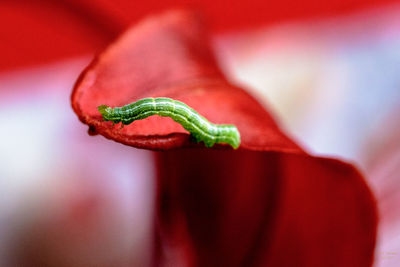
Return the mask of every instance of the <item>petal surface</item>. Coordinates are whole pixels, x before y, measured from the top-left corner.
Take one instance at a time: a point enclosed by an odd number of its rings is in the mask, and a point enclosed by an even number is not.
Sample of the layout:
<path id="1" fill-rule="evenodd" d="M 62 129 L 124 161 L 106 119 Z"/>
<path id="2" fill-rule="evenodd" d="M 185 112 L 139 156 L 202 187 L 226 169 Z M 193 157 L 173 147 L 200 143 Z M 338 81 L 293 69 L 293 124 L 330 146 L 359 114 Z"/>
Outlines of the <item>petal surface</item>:
<path id="1" fill-rule="evenodd" d="M 160 257 L 165 265 L 184 262 L 190 266 L 359 266 L 371 266 L 376 234 L 376 219 L 375 202 L 368 188 L 359 173 L 351 166 L 335 160 L 290 153 L 273 152 L 184 149 L 158 153 L 159 177 L 159 198 L 157 202 L 158 227 L 163 250 Z"/>
<path id="2" fill-rule="evenodd" d="M 250 95 L 242 89 L 232 85 L 224 78 L 208 45 L 208 38 L 195 14 L 176 11 L 147 19 L 129 30 L 93 61 L 77 82 L 72 95 L 72 105 L 82 122 L 90 125 L 90 131 L 122 143 L 136 147 L 159 150 L 196 145 L 190 142 L 188 133 L 177 123 L 168 118 L 153 116 L 143 120 L 136 121 L 122 129 L 118 125 L 114 126 L 111 122 L 104 122 L 97 109 L 98 105 L 122 106 L 146 97 L 169 97 L 183 102 L 193 108 L 213 123 L 237 125 L 243 141 L 241 147 L 257 150 L 267 150 L 276 149 L 301 152 L 300 148 L 282 133 L 268 112 Z"/>
<path id="3" fill-rule="evenodd" d="M 160 266 L 368 266 L 372 264 L 376 232 L 376 217 L 375 202 L 361 175 L 351 166 L 336 160 L 313 157 L 307 154 L 281 131 L 271 116 L 254 97 L 225 79 L 217 64 L 200 21 L 195 14 L 179 11 L 175 11 L 148 18 L 129 30 L 93 61 L 82 74 L 75 86 L 72 96 L 72 106 L 82 122 L 88 124 L 91 133 L 98 133 L 117 142 L 136 147 L 163 151 L 157 152 L 158 176 L 156 219 L 155 265 Z M 135 122 L 123 128 L 110 122 L 104 122 L 96 109 L 98 105 L 121 106 L 146 97 L 170 97 L 186 103 L 212 122 L 236 124 L 241 134 L 242 142 L 239 150 L 223 149 L 205 149 L 203 145 L 190 142 L 188 133 L 181 126 L 170 119 L 155 116 Z M 218 148 L 229 148 L 221 144 Z"/>

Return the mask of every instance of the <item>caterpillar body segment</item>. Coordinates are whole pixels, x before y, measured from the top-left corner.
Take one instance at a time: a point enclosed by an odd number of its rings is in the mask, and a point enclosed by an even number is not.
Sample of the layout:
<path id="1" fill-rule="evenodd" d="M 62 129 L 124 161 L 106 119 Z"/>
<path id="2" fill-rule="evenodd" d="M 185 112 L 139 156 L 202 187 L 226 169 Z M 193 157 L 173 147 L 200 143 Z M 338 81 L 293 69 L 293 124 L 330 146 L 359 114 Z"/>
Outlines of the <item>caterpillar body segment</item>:
<path id="1" fill-rule="evenodd" d="M 231 145 L 236 150 L 240 144 L 240 133 L 234 125 L 220 125 L 211 123 L 205 118 L 199 114 L 193 109 L 182 102 L 168 98 L 161 97 L 157 98 L 145 98 L 124 106 L 112 108 L 105 105 L 98 106 L 98 110 L 105 121 L 111 121 L 115 123 L 122 122 L 125 126 L 136 120 L 144 119 L 150 116 L 156 115 L 164 117 L 169 117 L 183 126 L 188 131 L 189 131 L 196 141 L 197 142 L 203 141 L 206 147 L 211 147 L 216 143 L 223 143 Z"/>

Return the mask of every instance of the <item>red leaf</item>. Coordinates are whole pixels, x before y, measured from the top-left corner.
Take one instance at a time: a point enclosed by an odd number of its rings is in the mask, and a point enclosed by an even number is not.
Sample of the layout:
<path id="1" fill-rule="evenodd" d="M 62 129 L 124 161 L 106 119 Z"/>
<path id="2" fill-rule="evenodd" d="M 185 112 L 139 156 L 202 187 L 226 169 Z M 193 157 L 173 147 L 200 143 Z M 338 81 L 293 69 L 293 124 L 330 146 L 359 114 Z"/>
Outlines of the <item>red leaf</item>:
<path id="1" fill-rule="evenodd" d="M 206 36 L 199 22 L 193 14 L 182 12 L 171 12 L 155 17 L 149 18 L 127 32 L 96 59 L 82 74 L 75 87 L 72 96 L 72 104 L 81 121 L 89 125 L 92 132 L 97 132 L 115 141 L 136 147 L 170 151 L 158 152 L 159 182 L 157 207 L 158 245 L 157 264 L 176 266 L 367 266 L 372 262 L 376 228 L 375 203 L 370 192 L 358 172 L 348 165 L 334 160 L 310 157 L 281 132 L 271 117 L 256 100 L 243 90 L 230 84 L 222 75 L 209 48 Z M 189 141 L 189 135 L 180 125 L 169 119 L 154 116 L 134 123 L 121 129 L 109 122 L 104 122 L 95 107 L 102 104 L 121 106 L 148 96 L 170 97 L 184 102 L 214 123 L 231 123 L 237 125 L 242 137 L 242 144 L 239 150 L 188 149 L 168 150 L 172 148 L 197 146 Z"/>

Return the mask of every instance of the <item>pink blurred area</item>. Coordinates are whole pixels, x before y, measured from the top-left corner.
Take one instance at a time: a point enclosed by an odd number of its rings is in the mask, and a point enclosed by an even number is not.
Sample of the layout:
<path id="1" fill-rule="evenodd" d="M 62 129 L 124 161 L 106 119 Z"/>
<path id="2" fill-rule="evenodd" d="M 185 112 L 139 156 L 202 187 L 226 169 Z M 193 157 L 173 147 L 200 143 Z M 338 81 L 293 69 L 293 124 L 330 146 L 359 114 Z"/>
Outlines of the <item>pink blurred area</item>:
<path id="1" fill-rule="evenodd" d="M 153 1 L 133 7 L 129 1 L 34 1 L 5 1 L 0 7 L 1 21 L 5 22 L 1 28 L 0 99 L 0 178 L 0 266 L 131 266 L 149 266 L 151 257 L 154 180 L 154 170 L 151 152 L 127 147 L 97 136 L 88 136 L 87 127 L 80 123 L 70 107 L 69 98 L 72 86 L 82 69 L 90 62 L 92 54 L 103 47 L 131 22 L 145 14 L 172 6 L 184 6 L 186 2 Z M 386 5 L 372 1 L 332 1 L 328 4 L 307 0 L 303 2 L 276 1 L 268 7 L 255 0 L 251 0 L 243 7 L 237 3 L 228 8 L 219 3 L 197 2 L 189 3 L 203 8 L 215 32 L 212 36 L 215 50 L 223 68 L 231 79 L 246 86 L 266 106 L 271 108 L 283 127 L 311 152 L 350 160 L 360 167 L 366 176 L 377 198 L 381 216 L 375 267 L 400 266 L 400 218 L 397 208 L 400 204 L 400 122 L 400 5 L 385 0 Z"/>
<path id="2" fill-rule="evenodd" d="M 71 88 L 76 78 L 87 62 L 88 58 L 70 60 L 15 72 L 1 73 L 0 83 L 3 89 L 0 94 L 0 122 L 4 127 L 0 134 L 0 197 L 0 236 L 0 266 L 142 266 L 149 262 L 152 242 L 152 215 L 154 169 L 152 163 L 152 154 L 148 151 L 132 149 L 103 139 L 89 136 L 86 127 L 78 121 L 70 106 L 69 99 Z"/>

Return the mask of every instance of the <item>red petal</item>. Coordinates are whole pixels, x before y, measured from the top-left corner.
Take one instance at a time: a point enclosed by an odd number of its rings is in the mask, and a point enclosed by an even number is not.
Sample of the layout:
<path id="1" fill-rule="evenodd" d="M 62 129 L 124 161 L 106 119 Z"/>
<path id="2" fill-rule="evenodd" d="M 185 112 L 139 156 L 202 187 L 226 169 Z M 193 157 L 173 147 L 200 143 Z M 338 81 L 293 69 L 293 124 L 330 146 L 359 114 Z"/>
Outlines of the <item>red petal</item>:
<path id="1" fill-rule="evenodd" d="M 195 150 L 185 149 L 159 153 L 159 195 L 157 211 L 160 223 L 159 230 L 165 255 L 159 256 L 166 265 L 184 261 L 189 264 L 184 266 L 336 266 L 344 267 L 371 266 L 376 232 L 376 218 L 375 203 L 368 188 L 357 171 L 352 167 L 338 161 L 288 153 L 270 152 L 208 150 Z"/>
<path id="2" fill-rule="evenodd" d="M 217 123 L 231 123 L 237 126 L 243 138 L 240 150 L 184 149 L 159 152 L 159 190 L 157 206 L 159 249 L 156 259 L 161 266 L 271 266 L 367 266 L 371 264 L 375 241 L 376 221 L 375 204 L 371 194 L 361 177 L 352 167 L 337 161 L 312 157 L 307 155 L 281 132 L 271 117 L 254 98 L 241 89 L 229 84 L 222 75 L 209 48 L 203 31 L 197 20 L 192 15 L 182 12 L 173 12 L 146 20 L 130 30 L 112 45 L 89 66 L 79 79 L 72 95 L 72 105 L 81 120 L 89 125 L 92 132 L 97 132 L 118 142 L 138 147 L 163 150 L 194 145 L 188 141 L 189 134 L 178 124 L 167 118 L 153 117 L 135 122 L 121 130 L 109 122 L 104 122 L 95 107 L 102 104 L 121 106 L 144 97 L 153 96 L 171 97 L 185 102 L 211 121 Z"/>
<path id="3" fill-rule="evenodd" d="M 146 97 L 169 97 L 182 101 L 196 110 L 212 122 L 217 123 L 228 123 L 236 125 L 241 133 L 242 141 L 241 147 L 259 150 L 283 149 L 300 152 L 300 148 L 281 133 L 271 117 L 256 100 L 243 90 L 229 84 L 222 75 L 207 44 L 207 39 L 201 26 L 192 14 L 180 12 L 172 12 L 162 16 L 148 19 L 127 32 L 95 60 L 82 75 L 77 83 L 72 96 L 72 104 L 75 111 L 83 122 L 88 124 L 92 130 L 116 141 L 133 146 L 150 149 L 165 149 L 194 145 L 189 140 L 189 134 L 177 123 L 168 118 L 152 117 L 134 123 L 121 129 L 110 122 L 104 122 L 97 109 L 98 105 L 122 106 Z"/>

